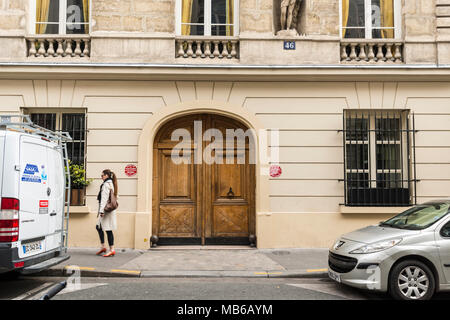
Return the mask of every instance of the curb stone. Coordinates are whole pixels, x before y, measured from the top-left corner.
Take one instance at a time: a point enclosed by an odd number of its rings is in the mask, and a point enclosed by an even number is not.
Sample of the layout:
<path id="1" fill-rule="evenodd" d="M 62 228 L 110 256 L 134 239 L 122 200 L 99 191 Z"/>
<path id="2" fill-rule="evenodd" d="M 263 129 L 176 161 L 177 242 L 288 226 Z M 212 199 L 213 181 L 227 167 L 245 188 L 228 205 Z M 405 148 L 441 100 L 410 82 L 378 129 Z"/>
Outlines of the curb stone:
<path id="1" fill-rule="evenodd" d="M 108 277 L 143 278 L 223 278 L 227 277 L 246 278 L 328 278 L 328 272 L 306 272 L 305 270 L 279 271 L 264 271 L 260 272 L 254 271 L 201 271 L 196 270 L 190 271 L 181 271 L 177 270 L 173 271 L 141 271 L 135 272 L 130 270 L 130 272 L 123 271 L 97 270 L 86 270 L 80 269 L 80 277 Z M 33 276 L 66 277 L 71 275 L 66 268 L 44 270 L 38 273 L 29 275 L 29 276 Z"/>

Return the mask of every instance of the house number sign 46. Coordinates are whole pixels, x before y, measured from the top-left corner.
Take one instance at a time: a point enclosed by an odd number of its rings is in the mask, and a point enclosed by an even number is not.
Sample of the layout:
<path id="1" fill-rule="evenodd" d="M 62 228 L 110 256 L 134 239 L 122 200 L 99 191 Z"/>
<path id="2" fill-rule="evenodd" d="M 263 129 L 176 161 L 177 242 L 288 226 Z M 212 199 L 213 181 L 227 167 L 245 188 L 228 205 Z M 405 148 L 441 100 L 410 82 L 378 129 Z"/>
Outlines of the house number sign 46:
<path id="1" fill-rule="evenodd" d="M 296 45 L 295 41 L 284 41 L 284 50 L 294 50 L 296 49 Z"/>

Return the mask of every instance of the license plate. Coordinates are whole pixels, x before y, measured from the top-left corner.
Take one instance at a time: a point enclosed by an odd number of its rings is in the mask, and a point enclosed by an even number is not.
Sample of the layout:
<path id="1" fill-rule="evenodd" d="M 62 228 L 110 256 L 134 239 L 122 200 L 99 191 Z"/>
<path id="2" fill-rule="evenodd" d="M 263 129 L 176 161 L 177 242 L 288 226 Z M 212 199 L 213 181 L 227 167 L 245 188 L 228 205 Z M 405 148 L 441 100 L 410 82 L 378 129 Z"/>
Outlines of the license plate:
<path id="1" fill-rule="evenodd" d="M 42 241 L 35 241 L 37 242 L 33 242 L 25 244 L 22 245 L 23 249 L 23 253 L 26 254 L 39 251 L 42 249 Z"/>
<path id="2" fill-rule="evenodd" d="M 330 270 L 328 272 L 329 277 L 333 280 L 340 283 L 341 281 L 340 275 Z"/>

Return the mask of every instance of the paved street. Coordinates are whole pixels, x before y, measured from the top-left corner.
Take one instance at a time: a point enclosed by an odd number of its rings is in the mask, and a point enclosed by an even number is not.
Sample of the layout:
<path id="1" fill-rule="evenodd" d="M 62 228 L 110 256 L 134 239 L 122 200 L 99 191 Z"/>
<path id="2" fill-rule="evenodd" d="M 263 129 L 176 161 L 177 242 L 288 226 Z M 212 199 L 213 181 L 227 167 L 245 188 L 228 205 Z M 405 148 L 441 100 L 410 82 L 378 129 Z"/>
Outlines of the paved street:
<path id="1" fill-rule="evenodd" d="M 80 285 L 73 290 L 63 289 L 53 300 L 190 300 L 379 300 L 390 299 L 387 295 L 357 290 L 352 288 L 337 284 L 327 279 L 272 279 L 250 278 L 127 278 L 81 278 Z M 49 290 L 51 286 L 68 278 L 56 277 L 22 277 L 13 280 L 1 279 L 0 292 L 0 299 L 33 300 L 38 299 Z M 450 293 L 436 295 L 435 300 L 450 300 Z"/>
<path id="2" fill-rule="evenodd" d="M 235 278 L 198 278 L 194 279 L 178 278 L 82 278 L 80 286 L 72 291 L 68 288 L 59 293 L 53 300 L 70 300 L 74 299 L 87 300 L 97 299 L 102 300 L 195 300 L 308 300 L 329 300 L 383 298 L 382 296 L 365 293 L 333 283 L 327 279 L 269 279 Z M 56 277 L 42 277 L 36 278 L 22 277 L 16 280 L 1 281 L 0 298 L 5 299 L 31 300 L 38 299 L 54 284 L 67 279 Z"/>
<path id="3" fill-rule="evenodd" d="M 95 255 L 95 249 L 71 249 L 69 265 L 77 265 L 79 277 L 69 276 L 72 272 L 64 273 L 64 264 L 53 267 L 50 273 L 30 276 L 21 276 L 13 278 L 0 275 L 0 299 L 31 300 L 38 299 L 57 283 L 66 280 L 72 284 L 58 294 L 54 300 L 237 300 L 378 300 L 391 299 L 385 294 L 376 294 L 372 292 L 358 290 L 330 281 L 326 275 L 327 250 L 319 249 L 263 250 L 234 248 L 220 249 L 215 248 L 183 250 L 173 248 L 147 251 L 129 250 L 121 250 L 116 257 L 106 259 Z M 436 295 L 435 299 L 450 299 L 450 293 Z"/>

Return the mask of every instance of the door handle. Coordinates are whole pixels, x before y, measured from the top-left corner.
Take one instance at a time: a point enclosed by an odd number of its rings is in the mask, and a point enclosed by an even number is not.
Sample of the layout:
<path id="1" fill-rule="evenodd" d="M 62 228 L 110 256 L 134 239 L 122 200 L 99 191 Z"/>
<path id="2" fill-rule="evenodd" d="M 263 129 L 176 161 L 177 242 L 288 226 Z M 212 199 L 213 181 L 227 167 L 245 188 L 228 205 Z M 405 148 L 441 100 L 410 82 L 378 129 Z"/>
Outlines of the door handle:
<path id="1" fill-rule="evenodd" d="M 50 216 L 55 216 L 58 214 L 56 212 L 52 212 L 51 214 L 50 212 Z"/>
<path id="2" fill-rule="evenodd" d="M 227 194 L 227 197 L 232 198 L 230 197 L 234 197 L 234 191 L 233 193 L 232 188 L 231 186 Z"/>

